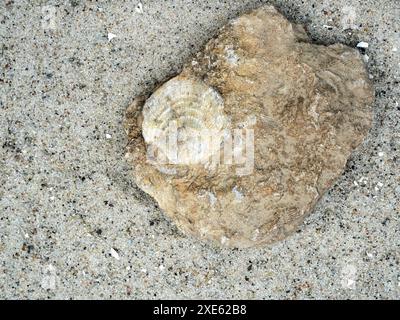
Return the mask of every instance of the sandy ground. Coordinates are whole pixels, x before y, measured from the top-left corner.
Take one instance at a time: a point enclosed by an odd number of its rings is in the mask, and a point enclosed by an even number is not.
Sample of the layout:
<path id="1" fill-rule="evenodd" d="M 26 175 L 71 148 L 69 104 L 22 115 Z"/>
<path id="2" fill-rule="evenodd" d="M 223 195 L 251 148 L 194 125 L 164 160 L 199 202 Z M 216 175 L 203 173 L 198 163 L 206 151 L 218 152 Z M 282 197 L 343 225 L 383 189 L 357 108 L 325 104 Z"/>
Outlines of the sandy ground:
<path id="1" fill-rule="evenodd" d="M 0 93 L 0 298 L 14 299 L 145 298 L 233 298 L 252 299 L 287 298 L 291 299 L 314 298 L 400 298 L 400 186 L 399 182 L 400 134 L 400 29 L 400 2 L 396 0 L 212 1 L 171 0 L 167 1 L 146 0 L 139 6 L 137 1 L 21 1 L 2 0 L 0 4 Z M 344 174 L 323 198 L 298 232 L 287 240 L 265 248 L 240 250 L 221 249 L 183 235 L 161 212 L 154 201 L 137 189 L 124 158 L 124 148 L 127 142 L 122 126 L 124 111 L 135 95 L 151 90 L 156 83 L 179 71 L 184 61 L 203 46 L 227 20 L 264 3 L 273 3 L 291 20 L 304 23 L 310 36 L 317 42 L 326 44 L 341 42 L 354 47 L 360 40 L 370 44 L 365 51 L 369 74 L 376 88 L 375 117 L 374 126 L 366 140 L 352 156 Z"/>

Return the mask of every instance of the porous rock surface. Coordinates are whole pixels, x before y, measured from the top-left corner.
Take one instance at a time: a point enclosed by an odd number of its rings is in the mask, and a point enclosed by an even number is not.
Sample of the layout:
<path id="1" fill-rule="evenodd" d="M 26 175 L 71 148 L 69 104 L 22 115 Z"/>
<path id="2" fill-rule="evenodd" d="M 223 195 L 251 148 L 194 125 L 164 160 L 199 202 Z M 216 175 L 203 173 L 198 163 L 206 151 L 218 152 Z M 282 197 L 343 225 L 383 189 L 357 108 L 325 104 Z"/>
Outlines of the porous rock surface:
<path id="1" fill-rule="evenodd" d="M 222 28 L 218 36 L 208 42 L 203 50 L 187 63 L 180 74 L 158 87 L 150 97 L 137 97 L 128 109 L 125 124 L 129 139 L 127 158 L 133 165 L 134 178 L 138 186 L 153 197 L 168 216 L 186 233 L 227 246 L 246 247 L 269 243 L 282 239 L 295 231 L 319 199 L 342 173 L 349 155 L 359 145 L 371 126 L 373 93 L 361 56 L 355 49 L 339 44 L 327 46 L 312 44 L 302 27 L 289 22 L 271 6 L 265 6 L 239 17 Z M 156 141 L 154 132 L 163 132 L 168 137 L 170 122 L 178 123 L 179 130 L 214 129 L 218 132 L 229 132 L 236 128 L 254 130 L 254 166 L 242 173 L 244 164 L 222 162 L 214 166 L 210 162 L 190 163 L 191 142 L 184 139 L 178 143 L 184 155 L 184 161 L 176 162 Z M 214 144 L 210 156 L 215 155 L 217 151 Z M 225 152 L 221 143 L 221 155 Z"/>

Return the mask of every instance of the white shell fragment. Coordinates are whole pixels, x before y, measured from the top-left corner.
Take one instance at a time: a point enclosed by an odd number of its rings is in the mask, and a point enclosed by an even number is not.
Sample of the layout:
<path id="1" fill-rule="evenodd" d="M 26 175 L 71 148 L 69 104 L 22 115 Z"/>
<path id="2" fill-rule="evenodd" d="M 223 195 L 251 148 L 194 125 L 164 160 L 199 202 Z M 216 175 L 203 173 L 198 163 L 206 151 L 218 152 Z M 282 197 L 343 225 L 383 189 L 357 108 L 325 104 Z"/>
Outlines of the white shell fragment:
<path id="1" fill-rule="evenodd" d="M 366 42 L 359 42 L 357 45 L 358 48 L 362 48 L 367 49 L 369 46 L 370 45 Z"/>
<path id="2" fill-rule="evenodd" d="M 139 2 L 136 7 L 135 10 L 137 13 L 142 14 L 143 12 L 143 6 L 141 2 Z"/>
<path id="3" fill-rule="evenodd" d="M 110 41 L 116 37 L 116 35 L 112 33 L 108 33 L 108 35 L 107 36 L 109 41 Z"/>

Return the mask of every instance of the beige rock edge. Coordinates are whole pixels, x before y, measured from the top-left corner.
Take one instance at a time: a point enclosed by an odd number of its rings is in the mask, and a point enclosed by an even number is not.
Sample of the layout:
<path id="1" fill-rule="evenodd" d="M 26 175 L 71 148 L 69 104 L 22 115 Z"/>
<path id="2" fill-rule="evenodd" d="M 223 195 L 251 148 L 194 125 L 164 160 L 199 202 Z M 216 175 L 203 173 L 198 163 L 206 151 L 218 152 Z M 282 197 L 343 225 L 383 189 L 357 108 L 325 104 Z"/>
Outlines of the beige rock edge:
<path id="1" fill-rule="evenodd" d="M 327 46 L 312 44 L 302 26 L 292 24 L 271 6 L 266 6 L 239 17 L 222 28 L 218 36 L 207 43 L 204 49 L 185 65 L 181 73 L 158 88 L 149 99 L 137 97 L 127 111 L 125 126 L 129 140 L 127 158 L 133 165 L 133 172 L 137 185 L 156 200 L 160 206 L 182 231 L 202 239 L 214 241 L 224 246 L 237 247 L 247 247 L 265 244 L 280 240 L 294 232 L 313 208 L 318 200 L 342 173 L 351 151 L 359 145 L 371 126 L 372 114 L 373 90 L 360 55 L 356 50 L 341 44 Z M 247 127 L 254 130 L 254 169 L 251 174 L 240 176 L 235 173 L 235 165 L 221 164 L 212 169 L 200 164 L 157 164 L 157 159 L 149 162 L 145 153 L 152 141 L 145 141 L 142 134 L 142 125 L 144 117 L 147 125 L 166 115 L 154 109 L 161 103 L 171 103 L 170 112 L 181 99 L 190 101 L 192 110 L 198 106 L 201 114 L 207 110 L 198 95 L 202 88 L 208 88 L 222 98 L 223 107 L 220 114 L 230 120 L 223 127 L 230 128 Z M 179 85 L 188 83 L 197 88 L 179 95 Z M 200 125 L 208 128 L 208 118 L 197 115 Z M 190 113 L 181 102 L 179 115 Z M 170 115 L 161 121 L 167 123 L 174 117 Z"/>

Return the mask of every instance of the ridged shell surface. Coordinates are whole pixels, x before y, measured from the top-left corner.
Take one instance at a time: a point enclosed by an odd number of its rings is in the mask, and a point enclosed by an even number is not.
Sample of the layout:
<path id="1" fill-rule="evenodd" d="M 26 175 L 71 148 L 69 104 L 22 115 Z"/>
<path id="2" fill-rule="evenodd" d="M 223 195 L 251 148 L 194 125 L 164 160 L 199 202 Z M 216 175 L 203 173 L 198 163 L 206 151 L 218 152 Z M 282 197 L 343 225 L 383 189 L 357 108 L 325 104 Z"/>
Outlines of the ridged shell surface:
<path id="1" fill-rule="evenodd" d="M 214 137 L 221 135 L 229 122 L 223 112 L 224 106 L 223 100 L 219 93 L 211 87 L 198 80 L 182 79 L 178 77 L 167 82 L 157 90 L 146 102 L 143 108 L 143 114 L 142 133 L 149 150 L 152 150 L 154 160 L 159 163 L 178 164 L 189 165 L 187 164 L 203 163 L 219 149 L 220 141 Z"/>

